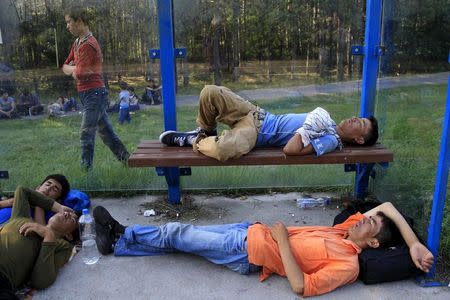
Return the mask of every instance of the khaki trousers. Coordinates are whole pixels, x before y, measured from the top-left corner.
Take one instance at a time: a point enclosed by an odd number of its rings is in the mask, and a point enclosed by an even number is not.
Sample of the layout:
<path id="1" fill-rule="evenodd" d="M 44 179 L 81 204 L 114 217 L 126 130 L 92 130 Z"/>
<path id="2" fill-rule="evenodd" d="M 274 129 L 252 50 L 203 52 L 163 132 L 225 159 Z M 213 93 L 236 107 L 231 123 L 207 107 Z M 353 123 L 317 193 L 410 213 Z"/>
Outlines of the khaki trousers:
<path id="1" fill-rule="evenodd" d="M 212 85 L 206 85 L 200 93 L 199 106 L 199 111 L 197 119 L 197 124 L 206 131 L 213 131 L 216 127 L 218 122 L 224 123 L 230 127 L 230 130 L 224 130 L 220 136 L 211 136 L 199 135 L 193 146 L 194 151 L 202 153 L 207 156 L 212 157 L 220 161 L 225 161 L 231 158 L 237 158 L 251 151 L 254 147 L 256 143 L 258 132 L 262 122 L 258 118 L 258 107 L 234 93 L 229 89 L 225 87 Z"/>

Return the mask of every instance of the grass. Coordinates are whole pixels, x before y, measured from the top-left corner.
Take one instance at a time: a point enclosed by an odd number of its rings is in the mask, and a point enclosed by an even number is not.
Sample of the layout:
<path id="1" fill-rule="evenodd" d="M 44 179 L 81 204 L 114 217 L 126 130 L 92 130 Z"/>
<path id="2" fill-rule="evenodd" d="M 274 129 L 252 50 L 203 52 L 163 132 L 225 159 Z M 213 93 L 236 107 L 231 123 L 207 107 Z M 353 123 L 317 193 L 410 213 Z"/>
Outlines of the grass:
<path id="1" fill-rule="evenodd" d="M 371 190 L 381 200 L 395 202 L 407 214 L 414 217 L 419 231 L 426 232 L 427 225 L 434 185 L 447 88 L 445 85 L 426 85 L 417 87 L 399 88 L 379 91 L 376 114 L 379 119 L 382 133 L 380 141 L 394 151 L 394 163 L 386 170 L 377 167 L 377 177 L 372 183 Z M 10 171 L 10 180 L 0 180 L 0 191 L 12 191 L 19 183 L 31 186 L 38 185 L 41 178 L 50 173 L 60 172 L 68 175 L 73 187 L 87 191 L 112 191 L 119 192 L 139 190 L 166 190 L 164 177 L 158 177 L 153 169 L 128 169 L 117 162 L 111 152 L 97 139 L 95 150 L 94 171 L 86 176 L 80 167 L 79 132 L 80 116 L 54 119 L 0 121 L 2 141 L 0 145 L 1 169 Z M 192 168 L 192 176 L 181 177 L 182 188 L 196 190 L 249 188 L 302 187 L 342 187 L 347 190 L 353 185 L 354 174 L 344 173 L 342 165 L 316 165 L 312 166 L 273 166 L 249 167 Z M 293 98 L 261 103 L 264 108 L 272 113 L 303 112 L 322 106 L 331 112 L 336 121 L 356 114 L 359 110 L 359 93 L 336 95 L 322 95 L 313 97 Z M 117 121 L 117 114 L 110 115 L 114 128 L 129 150 L 133 151 L 141 139 L 156 139 L 163 129 L 163 115 L 160 107 L 133 114 L 131 124 L 120 126 Z M 179 130 L 191 130 L 195 125 L 196 107 L 178 107 L 177 120 Z M 441 253 L 446 261 L 450 258 L 450 205 L 447 201 L 443 225 Z"/>

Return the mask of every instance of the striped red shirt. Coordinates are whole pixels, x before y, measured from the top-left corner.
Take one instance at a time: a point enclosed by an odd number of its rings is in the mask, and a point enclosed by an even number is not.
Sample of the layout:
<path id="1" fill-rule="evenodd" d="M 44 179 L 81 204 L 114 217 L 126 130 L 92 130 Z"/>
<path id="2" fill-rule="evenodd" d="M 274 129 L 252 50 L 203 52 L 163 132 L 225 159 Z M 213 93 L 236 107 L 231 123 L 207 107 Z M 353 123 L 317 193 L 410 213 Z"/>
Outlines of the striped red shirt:
<path id="1" fill-rule="evenodd" d="M 75 65 L 76 67 L 74 72 L 76 76 L 76 84 L 78 92 L 80 92 L 96 88 L 105 87 L 102 75 L 102 63 L 103 59 L 100 46 L 97 40 L 90 34 L 83 38 L 79 38 L 74 42 L 68 57 L 64 63 L 70 65 Z"/>

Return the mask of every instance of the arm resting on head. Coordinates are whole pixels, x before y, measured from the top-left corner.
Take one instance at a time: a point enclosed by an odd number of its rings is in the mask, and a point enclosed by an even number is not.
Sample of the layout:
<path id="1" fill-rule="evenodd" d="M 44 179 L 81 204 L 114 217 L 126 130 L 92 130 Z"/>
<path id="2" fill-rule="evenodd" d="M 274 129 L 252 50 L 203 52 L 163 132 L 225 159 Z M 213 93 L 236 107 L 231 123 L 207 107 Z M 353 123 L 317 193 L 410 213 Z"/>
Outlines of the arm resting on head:
<path id="1" fill-rule="evenodd" d="M 386 202 L 382 204 L 363 214 L 367 217 L 374 216 L 378 211 L 382 212 L 395 223 L 405 241 L 410 249 L 410 253 L 411 257 L 417 268 L 418 268 L 425 272 L 428 272 L 432 265 L 434 260 L 432 253 L 420 242 L 414 232 L 404 218 L 394 206 L 391 202 Z"/>

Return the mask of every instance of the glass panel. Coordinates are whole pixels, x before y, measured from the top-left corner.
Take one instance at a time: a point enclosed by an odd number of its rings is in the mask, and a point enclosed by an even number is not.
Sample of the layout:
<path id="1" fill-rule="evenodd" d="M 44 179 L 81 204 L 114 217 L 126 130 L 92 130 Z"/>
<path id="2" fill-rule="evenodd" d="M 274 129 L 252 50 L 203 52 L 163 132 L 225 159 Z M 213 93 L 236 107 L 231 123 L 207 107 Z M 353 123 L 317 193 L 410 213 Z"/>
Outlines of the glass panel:
<path id="1" fill-rule="evenodd" d="M 0 47 L 1 85 L 20 104 L 22 94 L 37 95 L 42 105 L 43 113 L 37 108 L 30 111 L 28 106 L 19 104 L 17 111 L 20 117 L 13 120 L 2 120 L 1 170 L 9 170 L 10 179 L 1 181 L 1 190 L 12 191 L 18 183 L 37 185 L 46 174 L 58 172 L 66 174 L 74 187 L 85 190 L 162 190 L 166 189 L 165 178 L 156 176 L 154 169 L 136 169 L 122 167 L 97 133 L 93 171 L 86 174 L 80 164 L 80 130 L 82 105 L 72 77 L 64 75 L 61 69 L 76 37 L 67 31 L 63 10 L 73 3 L 88 8 L 89 27 L 101 46 L 103 55 L 103 77 L 109 93 L 110 117 L 114 130 L 129 150 L 133 151 L 141 139 L 156 139 L 163 130 L 163 117 L 158 90 L 154 99 L 146 95 L 146 87 L 156 89 L 161 85 L 159 60 L 148 59 L 148 49 L 159 47 L 157 0 L 88 1 L 37 0 L 2 2 L 0 25 L 2 40 Z M 183 59 L 177 59 L 177 103 L 178 129 L 185 130 L 195 129 L 196 107 L 199 92 L 205 84 L 219 84 L 227 86 L 273 113 L 308 112 L 318 106 L 326 107 L 336 121 L 359 113 L 361 58 L 350 56 L 350 46 L 363 41 L 364 6 L 358 1 L 256 1 L 187 1 L 175 0 L 174 5 L 175 39 L 177 47 L 186 47 L 188 55 Z M 185 188 L 199 188 L 340 185 L 352 185 L 354 174 L 342 172 L 343 166 L 309 166 L 305 167 L 193 168 L 194 176 L 182 179 Z M 140 100 L 141 110 L 131 114 L 131 124 L 119 125 L 116 107 L 121 81 L 133 88 Z M 78 107 L 62 107 L 61 102 L 73 97 Z M 232 179 L 236 172 L 244 174 L 263 174 L 254 178 L 246 175 L 239 179 Z"/>
<path id="2" fill-rule="evenodd" d="M 450 25 L 448 17 L 449 5 L 448 1 L 384 1 L 382 43 L 386 48 L 386 55 L 380 59 L 380 77 L 378 81 L 377 114 L 381 128 L 381 142 L 394 151 L 394 161 L 386 171 L 379 168 L 374 186 L 375 193 L 381 200 L 389 200 L 399 205 L 406 214 L 414 218 L 417 229 L 426 235 L 435 181 L 437 161 L 441 139 L 449 70 L 448 53 L 450 46 L 448 36 Z M 444 219 L 442 237 L 441 237 L 444 259 L 448 259 L 449 236 L 448 217 Z M 449 201 L 447 201 L 445 212 L 449 212 Z"/>

